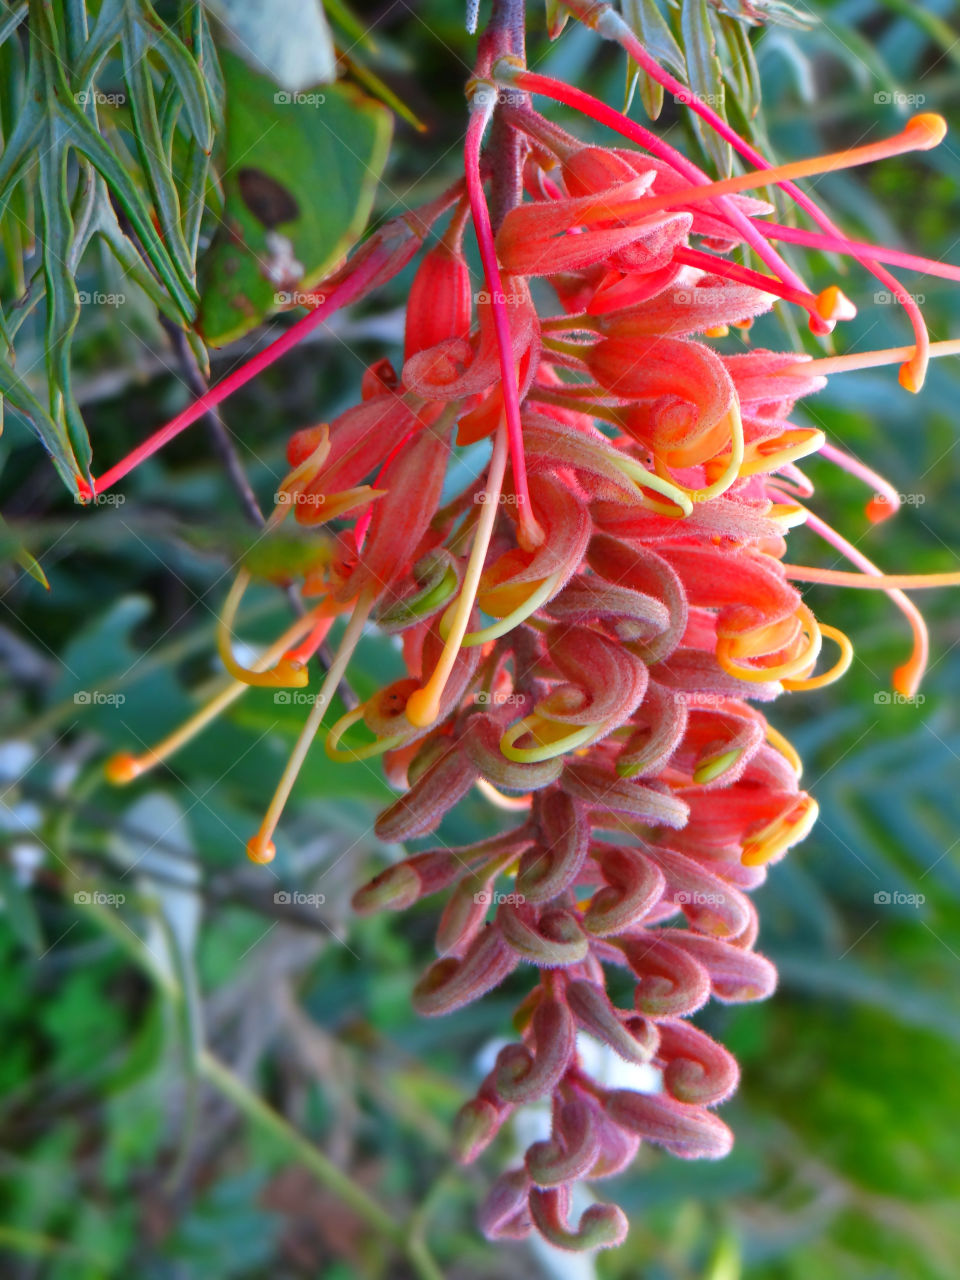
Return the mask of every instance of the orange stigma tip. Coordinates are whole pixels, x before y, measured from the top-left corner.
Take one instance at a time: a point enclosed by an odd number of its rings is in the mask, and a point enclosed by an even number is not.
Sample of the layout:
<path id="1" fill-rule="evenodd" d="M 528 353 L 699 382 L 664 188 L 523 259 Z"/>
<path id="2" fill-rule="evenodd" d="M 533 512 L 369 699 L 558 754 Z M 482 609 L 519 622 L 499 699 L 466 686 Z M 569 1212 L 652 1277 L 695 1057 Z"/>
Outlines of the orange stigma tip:
<path id="1" fill-rule="evenodd" d="M 874 497 L 866 504 L 865 511 L 866 516 L 870 523 L 878 524 L 892 517 L 898 509 L 897 505 L 883 497 Z"/>
<path id="2" fill-rule="evenodd" d="M 817 295 L 815 303 L 816 312 L 823 320 L 833 322 L 854 319 L 857 313 L 857 308 L 838 286 L 834 285 L 827 287 Z"/>
<path id="3" fill-rule="evenodd" d="M 253 863 L 264 865 L 273 861 L 276 854 L 275 844 L 270 840 L 265 840 L 259 834 L 247 842 L 247 856 Z"/>
<path id="4" fill-rule="evenodd" d="M 906 125 L 904 132 L 916 138 L 915 144 L 918 149 L 929 149 L 938 145 L 943 141 L 947 131 L 947 124 L 944 118 L 936 113 L 921 113 L 911 118 Z"/>
<path id="5" fill-rule="evenodd" d="M 916 394 L 921 390 L 925 380 L 925 371 L 922 364 L 915 360 L 911 360 L 899 366 L 898 377 L 900 385 L 910 392 Z"/>
<path id="6" fill-rule="evenodd" d="M 704 330 L 704 336 L 715 338 L 726 337 L 729 333 L 729 325 L 725 324 L 721 324 Z"/>
<path id="7" fill-rule="evenodd" d="M 115 785 L 125 785 L 136 779 L 144 770 L 144 765 L 138 758 L 129 753 L 118 753 L 108 759 L 104 767 L 105 774 L 108 781 Z"/>

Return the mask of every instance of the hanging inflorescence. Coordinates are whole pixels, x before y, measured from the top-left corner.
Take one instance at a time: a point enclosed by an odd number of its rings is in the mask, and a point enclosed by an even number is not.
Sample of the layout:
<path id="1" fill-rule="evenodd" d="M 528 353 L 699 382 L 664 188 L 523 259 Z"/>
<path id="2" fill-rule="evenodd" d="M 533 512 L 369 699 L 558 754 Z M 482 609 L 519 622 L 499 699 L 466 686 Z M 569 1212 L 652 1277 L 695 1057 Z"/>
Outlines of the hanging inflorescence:
<path id="1" fill-rule="evenodd" d="M 658 137 L 579 90 L 526 70 L 516 40 L 495 29 L 483 37 L 469 100 L 464 179 L 434 203 L 381 229 L 323 289 L 325 301 L 270 350 L 192 407 L 97 482 L 98 492 L 273 359 L 333 310 L 393 276 L 426 245 L 410 289 L 402 371 L 383 359 L 364 374 L 360 402 L 332 421 L 296 432 L 273 521 L 317 527 L 316 555 L 301 580 L 307 613 L 247 668 L 233 654 L 233 625 L 249 576 L 241 572 L 225 604 L 218 639 L 231 682 L 190 723 L 142 757 L 116 756 L 107 767 L 114 782 L 129 781 L 165 758 L 252 685 L 306 685 L 313 657 L 338 618 L 347 619 L 334 659 L 249 854 L 268 862 L 282 809 L 364 627 L 400 636 L 407 674 L 325 729 L 332 760 L 380 757 L 400 796 L 376 823 L 384 841 L 426 837 L 473 786 L 516 816 L 512 830 L 464 848 L 437 847 L 390 866 L 355 896 L 358 911 L 402 910 L 429 894 L 447 894 L 436 937 L 438 958 L 414 990 L 415 1008 L 431 1017 L 467 1005 L 525 966 L 535 982 L 516 1014 L 517 1042 L 506 1046 L 455 1127 L 460 1157 L 473 1160 L 518 1106 L 548 1098 L 552 1131 L 495 1185 L 480 1215 L 487 1235 L 520 1237 L 535 1229 L 563 1248 L 613 1246 L 627 1224 L 616 1206 L 596 1204 L 569 1224 L 570 1185 L 621 1171 L 645 1139 L 685 1158 L 725 1155 L 733 1136 L 712 1109 L 736 1088 L 734 1058 L 688 1019 L 711 998 L 727 1002 L 768 997 L 777 975 L 754 947 L 758 917 L 747 895 L 815 820 L 816 804 L 800 787 L 800 759 L 755 705 L 838 678 L 852 659 L 848 638 L 814 616 L 794 582 L 839 582 L 886 590 L 911 622 L 913 649 L 894 677 L 900 692 L 915 692 L 928 652 L 922 619 L 901 588 L 956 582 L 956 575 L 889 578 L 803 505 L 813 490 L 796 463 L 817 450 L 868 483 L 871 520 L 895 514 L 896 492 L 812 428 L 792 424 L 793 406 L 841 369 L 896 362 L 905 388 L 919 391 L 930 355 L 958 351 L 958 343 L 930 344 L 919 311 L 882 262 L 957 279 L 957 269 L 845 238 L 793 179 L 937 145 L 945 129 L 939 117 L 921 114 L 890 140 L 773 169 L 702 102 L 685 100 L 747 159 L 746 173 L 717 182 Z M 824 335 L 855 312 L 836 286 L 814 295 L 774 247 L 782 240 L 847 255 L 893 288 L 915 329 L 911 345 L 892 351 L 823 359 L 758 349 L 723 355 L 712 342 L 785 301 L 804 310 L 812 333 Z M 658 1093 L 605 1088 L 585 1072 L 576 1048 L 582 1032 L 660 1075 Z M 821 571 L 785 562 L 787 530 L 804 521 L 850 560 L 857 572 Z M 563 102 L 620 134 L 612 146 L 587 145 L 533 109 L 531 94 Z M 679 91 L 607 5 L 568 3 L 586 23 L 622 44 L 648 75 Z M 456 449 L 489 439 L 492 451 L 483 475 L 451 500 L 441 496 Z M 777 184 L 791 195 L 819 229 L 805 232 L 776 223 L 754 191 Z M 504 207 L 503 158 L 481 144 L 495 110 L 517 159 L 515 199 Z M 606 978 L 616 970 L 634 986 L 631 1008 L 612 1003 Z M 471 223 L 485 272 L 478 289 L 463 249 Z M 545 311 L 533 303 L 532 279 L 544 281 L 556 303 Z M 494 227 L 486 200 L 496 187 L 499 217 Z"/>

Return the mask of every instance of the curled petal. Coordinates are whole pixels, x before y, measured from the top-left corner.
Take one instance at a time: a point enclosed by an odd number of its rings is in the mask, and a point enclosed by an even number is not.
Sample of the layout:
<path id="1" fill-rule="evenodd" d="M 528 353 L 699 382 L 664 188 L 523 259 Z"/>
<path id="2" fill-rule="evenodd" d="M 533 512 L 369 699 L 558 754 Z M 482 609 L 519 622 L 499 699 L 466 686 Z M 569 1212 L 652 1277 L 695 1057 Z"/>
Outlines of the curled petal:
<path id="1" fill-rule="evenodd" d="M 611 770 L 589 760 L 574 760 L 567 762 L 563 772 L 562 786 L 567 793 L 585 801 L 602 811 L 611 810 L 640 818 L 652 825 L 663 825 L 675 828 L 683 827 L 687 819 L 688 807 L 659 784 L 644 785 L 619 777 Z"/>
<path id="2" fill-rule="evenodd" d="M 521 860 L 516 883 L 517 891 L 531 904 L 543 903 L 558 896 L 574 882 L 586 858 L 590 839 L 590 828 L 583 806 L 564 793 L 553 791 L 545 796 L 540 809 L 539 822 L 541 841 L 525 852 Z"/>
<path id="3" fill-rule="evenodd" d="M 733 944 L 683 930 L 662 930 L 662 937 L 670 940 L 663 944 L 681 950 L 708 974 L 713 995 L 722 1002 L 735 1003 L 764 999 L 770 996 L 776 987 L 777 973 L 772 963 L 758 953 L 743 950 Z"/>
<path id="4" fill-rule="evenodd" d="M 577 1230 L 571 1229 L 567 1220 L 569 1209 L 569 1192 L 566 1186 L 548 1189 L 534 1188 L 529 1192 L 529 1209 L 537 1230 L 555 1247 L 575 1251 L 617 1247 L 627 1236 L 629 1225 L 625 1215 L 617 1206 L 609 1204 L 595 1204 L 588 1207 L 582 1215 Z"/>
<path id="5" fill-rule="evenodd" d="M 711 976 L 706 966 L 680 946 L 664 939 L 664 931 L 644 933 L 616 940 L 637 979 L 634 995 L 635 1007 L 639 1013 L 652 1017 L 685 1016 L 702 1007 L 710 995 Z"/>
<path id="6" fill-rule="evenodd" d="M 646 642 L 638 642 L 634 647 L 649 665 L 657 664 L 676 648 L 687 626 L 688 612 L 686 594 L 678 574 L 664 557 L 644 547 L 627 544 L 607 534 L 597 534 L 592 538 L 588 552 L 588 561 L 593 570 L 608 581 L 636 590 L 662 602 L 668 611 L 670 623 L 657 637 Z"/>
<path id="7" fill-rule="evenodd" d="M 483 926 L 492 896 L 492 882 L 484 882 L 479 876 L 468 874 L 462 878 L 448 899 L 439 922 L 435 939 L 436 950 L 441 956 L 462 954 Z"/>
<path id="8" fill-rule="evenodd" d="M 542 717 L 565 724 L 578 725 L 603 724 L 608 732 L 630 716 L 640 702 L 646 689 L 648 677 L 645 664 L 631 653 L 598 633 L 584 627 L 557 628 L 548 633 L 547 644 L 549 658 L 568 682 L 552 690 L 536 704 L 536 711 Z"/>
<path id="9" fill-rule="evenodd" d="M 495 1089 L 502 1099 L 512 1103 L 528 1102 L 552 1092 L 569 1066 L 575 1051 L 575 1021 L 564 1001 L 549 998 L 541 1001 L 534 1012 L 531 1025 L 534 1046 L 533 1051 L 522 1045 L 507 1045 L 499 1054 L 494 1076 Z"/>
<path id="10" fill-rule="evenodd" d="M 676 1156 L 687 1159 L 705 1158 L 718 1159 L 728 1154 L 733 1144 L 733 1136 L 729 1128 L 718 1118 L 703 1108 L 685 1105 L 665 1096 L 642 1094 L 626 1090 L 617 1090 L 607 1095 L 604 1105 L 608 1116 L 614 1122 L 638 1134 L 642 1139 L 662 1146 Z"/>
<path id="11" fill-rule="evenodd" d="M 734 937 L 743 933 L 751 923 L 752 913 L 748 899 L 733 886 L 704 868 L 696 860 L 658 845 L 652 853 L 665 876 L 668 889 L 667 896 L 681 908 L 693 928 L 718 937 Z"/>
<path id="12" fill-rule="evenodd" d="M 732 284 L 718 276 L 704 276 L 691 285 L 678 285 L 666 289 L 640 307 L 624 309 L 603 318 L 599 323 L 600 330 L 606 335 L 629 339 L 663 336 L 677 338 L 757 316 L 769 310 L 772 302 L 771 295 L 746 285 Z"/>
<path id="13" fill-rule="evenodd" d="M 660 1043 L 657 1057 L 663 1064 L 664 1087 L 674 1099 L 686 1104 L 702 1106 L 712 1106 L 724 1101 L 736 1088 L 739 1078 L 739 1069 L 735 1059 L 729 1052 L 701 1030 L 685 1021 L 664 1020 L 659 1023 Z"/>
<path id="14" fill-rule="evenodd" d="M 506 943 L 524 959 L 542 967 L 561 967 L 579 963 L 586 957 L 590 943 L 572 912 L 559 908 L 549 908 L 539 913 L 532 905 L 521 903 L 506 903 L 498 909 L 497 921 Z"/>
<path id="15" fill-rule="evenodd" d="M 468 731 L 464 738 L 464 750 L 475 768 L 497 788 L 525 793 L 542 789 L 557 780 L 563 770 L 563 762 L 560 757 L 533 763 L 520 763 L 508 760 L 501 752 L 499 744 L 504 731 L 493 715 L 479 714 L 471 718 Z"/>
<path id="16" fill-rule="evenodd" d="M 479 1212 L 478 1225 L 484 1236 L 490 1240 L 505 1239 L 524 1239 L 533 1230 L 533 1222 L 529 1212 L 528 1200 L 530 1181 L 525 1169 L 510 1170 L 498 1178 L 491 1189 Z"/>
<path id="17" fill-rule="evenodd" d="M 632 718 L 634 729 L 617 758 L 616 773 L 625 778 L 655 777 L 664 768 L 683 738 L 687 727 L 687 709 L 685 701 L 674 692 L 651 680 L 642 703 Z"/>
<path id="18" fill-rule="evenodd" d="M 375 830 L 379 838 L 388 841 L 402 841 L 427 834 L 438 826 L 445 813 L 456 804 L 475 782 L 478 776 L 477 768 L 460 748 L 444 738 L 440 745 L 441 753 L 416 780 L 408 791 L 378 817 Z"/>
<path id="19" fill-rule="evenodd" d="M 617 1175 L 629 1166 L 633 1161 L 639 1148 L 641 1140 L 639 1135 L 616 1124 L 602 1111 L 595 1118 L 600 1147 L 596 1161 L 587 1176 L 592 1181 Z"/>
<path id="20" fill-rule="evenodd" d="M 574 1015 L 583 1028 L 628 1061 L 645 1064 L 649 1062 L 657 1049 L 658 1035 L 656 1024 L 646 1019 L 626 1016 L 613 1006 L 601 984 L 579 979 L 567 984 L 567 1001 Z"/>
<path id="21" fill-rule="evenodd" d="M 617 934 L 645 916 L 659 901 L 666 886 L 664 875 L 655 862 L 635 849 L 613 845 L 595 845 L 592 857 L 600 868 L 607 883 L 595 892 L 583 917 L 583 927 L 593 935 L 602 937 Z"/>
<path id="22" fill-rule="evenodd" d="M 525 1165 L 532 1180 L 537 1186 L 546 1187 L 561 1185 L 582 1178 L 595 1162 L 600 1150 L 599 1136 L 594 1118 L 594 1109 L 584 1098 L 578 1097 L 559 1106 L 555 1119 L 551 1140 L 534 1143 L 526 1152 Z"/>
<path id="23" fill-rule="evenodd" d="M 447 957 L 434 964 L 417 983 L 413 992 L 413 1003 L 417 1012 L 425 1016 L 435 1016 L 445 1014 L 474 1001 L 499 984 L 516 965 L 517 959 L 494 928 L 488 926 L 474 941 L 462 959 Z"/>
<path id="24" fill-rule="evenodd" d="M 581 574 L 571 580 L 560 594 L 551 601 L 547 611 L 553 617 L 568 624 L 601 621 L 610 628 L 619 639 L 626 641 L 649 641 L 667 630 L 671 618 L 666 605 L 654 597 L 622 586 L 606 583 L 602 579 Z"/>
<path id="25" fill-rule="evenodd" d="M 470 1100 L 461 1108 L 454 1119 L 452 1127 L 452 1147 L 458 1161 L 463 1164 L 472 1163 L 498 1133 L 506 1113 L 486 1098 L 479 1097 Z"/>
<path id="26" fill-rule="evenodd" d="M 353 909 L 362 915 L 381 910 L 404 910 L 422 897 L 448 887 L 463 872 L 463 864 L 454 854 L 446 851 L 426 851 L 387 868 L 355 893 L 352 902 Z"/>

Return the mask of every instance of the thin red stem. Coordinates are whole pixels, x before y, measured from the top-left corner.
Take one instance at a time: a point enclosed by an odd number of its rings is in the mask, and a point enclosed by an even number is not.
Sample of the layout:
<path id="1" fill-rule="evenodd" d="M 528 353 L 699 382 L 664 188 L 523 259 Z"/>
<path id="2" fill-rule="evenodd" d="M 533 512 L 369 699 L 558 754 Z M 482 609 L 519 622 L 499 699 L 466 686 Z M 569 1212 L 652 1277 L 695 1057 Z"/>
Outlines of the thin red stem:
<path id="1" fill-rule="evenodd" d="M 311 312 L 299 320 L 281 336 L 220 382 L 215 385 L 94 481 L 94 493 L 99 494 L 108 489 L 214 407 L 218 405 L 293 348 L 332 314 L 358 297 L 379 272 L 392 255 L 392 250 L 385 246 L 381 252 L 373 252 Z"/>
<path id="2" fill-rule="evenodd" d="M 502 379 L 502 391 L 510 457 L 519 512 L 519 526 L 523 542 L 536 546 L 544 539 L 530 504 L 520 414 L 518 377 L 507 313 L 503 300 L 504 293 L 489 212 L 485 199 L 480 171 L 480 151 L 482 138 L 493 106 L 481 106 L 476 96 L 472 104 L 465 145 L 465 169 L 468 197 L 485 278 L 490 297 Z M 491 85 L 488 90 L 482 87 L 479 92 L 494 92 Z"/>

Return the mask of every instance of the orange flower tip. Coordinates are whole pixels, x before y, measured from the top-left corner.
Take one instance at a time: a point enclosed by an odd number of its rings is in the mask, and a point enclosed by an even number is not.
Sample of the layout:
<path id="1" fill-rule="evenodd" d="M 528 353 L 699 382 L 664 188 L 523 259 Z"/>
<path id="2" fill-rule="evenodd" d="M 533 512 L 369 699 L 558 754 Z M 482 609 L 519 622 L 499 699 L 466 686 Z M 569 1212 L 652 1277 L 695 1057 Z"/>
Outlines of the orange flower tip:
<path id="1" fill-rule="evenodd" d="M 871 524 L 879 524 L 895 515 L 899 507 L 899 503 L 892 502 L 885 495 L 876 495 L 866 504 L 865 513 L 868 520 Z"/>
<path id="2" fill-rule="evenodd" d="M 729 335 L 729 325 L 725 324 L 721 324 L 704 330 L 704 336 L 715 338 L 721 338 Z"/>
<path id="3" fill-rule="evenodd" d="M 145 767 L 142 761 L 132 754 L 120 752 L 114 755 L 108 759 L 104 767 L 105 775 L 108 781 L 114 785 L 120 786 L 128 784 L 137 778 L 143 772 Z"/>
<path id="4" fill-rule="evenodd" d="M 246 846 L 248 858 L 253 862 L 260 865 L 266 865 L 273 861 L 276 855 L 276 848 L 274 842 L 265 838 L 259 833 L 248 841 Z"/>
<path id="5" fill-rule="evenodd" d="M 815 298 L 815 310 L 822 320 L 833 323 L 853 319 L 857 314 L 857 309 L 855 305 L 842 291 L 837 285 L 831 285 L 820 292 Z"/>
<path id="6" fill-rule="evenodd" d="M 900 366 L 898 374 L 900 385 L 910 392 L 916 394 L 921 390 L 924 384 L 926 372 L 925 362 L 915 356 Z"/>
<path id="7" fill-rule="evenodd" d="M 411 724 L 418 728 L 427 728 L 439 718 L 439 698 L 429 686 L 414 691 L 408 698 L 405 709 L 406 717 Z"/>
<path id="8" fill-rule="evenodd" d="M 904 132 L 912 141 L 916 149 L 923 150 L 931 149 L 942 142 L 947 132 L 947 124 L 945 118 L 936 113 L 921 113 L 911 118 L 905 127 Z"/>
<path id="9" fill-rule="evenodd" d="M 903 697 L 910 698 L 914 697 L 919 689 L 922 672 L 915 663 L 907 663 L 895 669 L 892 678 L 892 684 L 895 692 Z"/>

